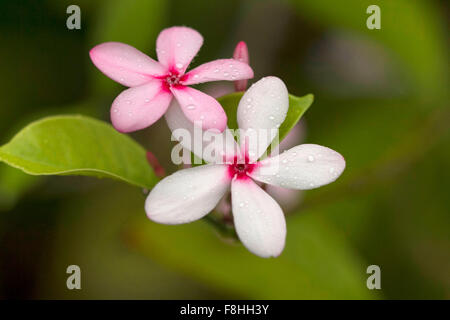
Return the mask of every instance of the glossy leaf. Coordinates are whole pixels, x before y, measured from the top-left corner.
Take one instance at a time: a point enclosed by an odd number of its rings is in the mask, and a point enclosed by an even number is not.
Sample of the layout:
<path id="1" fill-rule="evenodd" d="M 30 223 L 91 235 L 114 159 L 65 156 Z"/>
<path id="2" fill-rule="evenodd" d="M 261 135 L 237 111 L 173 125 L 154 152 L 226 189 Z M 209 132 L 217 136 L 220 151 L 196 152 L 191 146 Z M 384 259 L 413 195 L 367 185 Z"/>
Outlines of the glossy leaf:
<path id="1" fill-rule="evenodd" d="M 109 124 L 84 116 L 75 115 L 71 116 L 58 116 L 48 117 L 32 123 L 25 127 L 8 143 L 0 148 L 0 160 L 29 174 L 36 175 L 81 175 L 114 178 L 141 187 L 150 188 L 156 183 L 157 179 L 154 174 L 146 159 L 145 150 L 133 140 L 127 136 L 117 132 Z"/>

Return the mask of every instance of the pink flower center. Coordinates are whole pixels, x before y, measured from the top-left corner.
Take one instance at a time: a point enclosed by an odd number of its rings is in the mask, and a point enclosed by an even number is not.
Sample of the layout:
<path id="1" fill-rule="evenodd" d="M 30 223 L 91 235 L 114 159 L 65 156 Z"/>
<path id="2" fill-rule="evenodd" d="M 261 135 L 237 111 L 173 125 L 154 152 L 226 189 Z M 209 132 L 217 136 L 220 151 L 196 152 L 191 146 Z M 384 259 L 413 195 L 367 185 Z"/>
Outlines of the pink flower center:
<path id="1" fill-rule="evenodd" d="M 179 85 L 181 78 L 178 74 L 174 74 L 170 72 L 166 77 L 165 80 L 168 86 L 170 87 Z"/>
<path id="2" fill-rule="evenodd" d="M 257 164 L 255 163 L 249 163 L 249 160 L 247 156 L 243 161 L 242 159 L 238 160 L 236 156 L 233 161 L 233 163 L 228 165 L 228 173 L 230 177 L 230 178 L 245 179 L 249 178 L 248 174 L 250 173 L 256 168 Z"/>
<path id="3" fill-rule="evenodd" d="M 185 80 L 186 76 L 186 75 L 179 74 L 176 70 L 172 70 L 167 74 L 162 76 L 156 77 L 162 81 L 163 89 L 169 91 L 171 87 L 179 87 L 183 86 L 183 81 Z"/>

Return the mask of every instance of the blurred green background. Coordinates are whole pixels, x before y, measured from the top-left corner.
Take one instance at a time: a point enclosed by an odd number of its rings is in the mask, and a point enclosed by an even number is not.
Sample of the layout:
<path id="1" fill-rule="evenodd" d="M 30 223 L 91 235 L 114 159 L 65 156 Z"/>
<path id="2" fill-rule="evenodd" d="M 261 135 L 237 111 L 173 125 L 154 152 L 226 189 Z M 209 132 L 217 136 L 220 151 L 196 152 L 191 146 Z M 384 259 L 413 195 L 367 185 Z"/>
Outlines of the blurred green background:
<path id="1" fill-rule="evenodd" d="M 107 299 L 213 299 L 218 298 L 297 299 L 361 299 L 450 298 L 450 160 L 448 52 L 448 5 L 446 1 L 382 0 L 299 0 L 281 1 L 141 0 L 63 1 L 1 0 L 0 5 L 0 58 L 2 75 L 0 79 L 0 144 L 6 143 L 14 133 L 31 121 L 46 115 L 80 113 L 108 121 L 111 101 L 123 88 L 101 74 L 90 62 L 88 52 L 91 47 L 104 41 L 123 41 L 155 58 L 155 39 L 163 27 L 186 25 L 197 29 L 205 38 L 204 46 L 190 67 L 218 58 L 231 57 L 236 42 L 247 41 L 256 80 L 263 76 L 276 75 L 285 81 L 290 93 L 300 96 L 313 92 L 316 100 L 303 118 L 307 142 L 328 146 L 346 156 L 347 167 L 340 179 L 331 185 L 304 193 L 298 207 L 287 212 L 288 237 L 285 251 L 278 259 L 265 260 L 252 255 L 240 245 L 221 239 L 204 220 L 181 226 L 156 225 L 146 218 L 143 206 L 145 197 L 142 190 L 112 180 L 83 177 L 31 177 L 0 163 L 0 298 Z M 155 125 L 131 136 L 155 154 L 168 172 L 176 169 L 170 162 L 170 134 L 163 120 Z M 66 267 L 72 264 L 80 265 L 82 273 L 82 291 L 66 289 Z M 68 30 L 66 9 L 72 3 L 81 7 L 82 30 Z M 368 30 L 366 8 L 373 3 L 381 7 L 381 30 Z M 381 290 L 368 290 L 366 268 L 373 263 L 381 267 Z"/>

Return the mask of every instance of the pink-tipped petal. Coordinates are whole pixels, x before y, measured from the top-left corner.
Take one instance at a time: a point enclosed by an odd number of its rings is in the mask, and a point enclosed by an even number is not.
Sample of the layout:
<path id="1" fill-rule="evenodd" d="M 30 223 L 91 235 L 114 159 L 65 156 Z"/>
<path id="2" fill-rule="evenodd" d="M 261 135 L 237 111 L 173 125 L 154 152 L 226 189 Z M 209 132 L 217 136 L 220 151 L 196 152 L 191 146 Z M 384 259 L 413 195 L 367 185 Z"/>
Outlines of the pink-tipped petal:
<path id="1" fill-rule="evenodd" d="M 234 51 L 233 57 L 234 59 L 244 63 L 249 64 L 249 55 L 247 46 L 245 42 L 244 41 L 240 41 L 237 45 Z M 236 91 L 245 91 L 247 87 L 248 80 L 244 79 L 246 80 L 238 80 L 234 82 Z"/>
<path id="2" fill-rule="evenodd" d="M 211 129 L 216 129 L 221 132 L 225 129 L 227 122 L 227 117 L 222 107 L 217 100 L 206 94 L 205 94 L 198 90 L 188 87 L 181 86 L 179 87 L 171 87 L 170 89 L 179 103 L 184 114 L 192 122 L 201 124 L 202 129 L 206 130 Z"/>
<path id="3" fill-rule="evenodd" d="M 251 161 L 255 161 L 265 152 L 267 148 L 278 133 L 278 129 L 285 119 L 289 106 L 288 91 L 283 81 L 276 77 L 265 77 L 252 85 L 245 93 L 240 100 L 237 112 L 237 118 L 239 127 L 243 132 L 240 133 L 240 139 L 242 148 L 244 141 Z"/>
<path id="4" fill-rule="evenodd" d="M 175 98 L 165 114 L 165 118 L 174 138 L 179 141 L 182 146 L 204 160 L 209 163 L 222 163 L 222 160 L 233 159 L 238 150 L 237 144 L 231 131 L 227 129 L 220 133 L 216 130 L 204 131 L 199 127 L 195 127 L 194 123 L 187 119 Z M 184 136 L 188 133 L 189 137 Z"/>
<path id="5" fill-rule="evenodd" d="M 153 76 L 159 76 L 164 75 L 168 70 L 159 63 L 133 47 L 119 42 L 107 42 L 98 45 L 91 49 L 90 54 L 91 60 L 97 68 L 110 78 L 124 86 L 133 87 L 141 85 L 151 80 Z"/>
<path id="6" fill-rule="evenodd" d="M 180 74 L 184 74 L 186 69 L 201 47 L 203 42 L 203 37 L 196 30 L 186 27 L 172 27 L 162 31 L 159 35 L 157 41 L 157 54 L 159 62 L 171 70 L 175 70 Z"/>
<path id="7" fill-rule="evenodd" d="M 223 165 L 204 165 L 202 166 L 180 170 L 160 181 L 152 190 L 148 196 L 145 203 L 145 210 L 149 218 L 156 222 L 166 224 L 176 224 L 187 223 L 201 218 L 213 210 L 230 186 L 230 180 L 227 176 L 227 167 Z"/>
<path id="8" fill-rule="evenodd" d="M 130 132 L 146 128 L 155 122 L 164 114 L 168 107 L 172 98 L 172 94 L 168 91 L 162 90 L 160 81 L 154 80 L 151 82 L 140 86 L 127 89 L 122 92 L 114 101 L 111 108 L 111 120 L 115 128 L 121 132 Z"/>
<path id="9" fill-rule="evenodd" d="M 319 145 L 311 144 L 304 144 L 295 147 L 277 156 L 264 159 L 257 168 L 250 173 L 251 177 L 261 182 L 287 188 L 305 190 L 316 188 L 330 183 L 336 180 L 341 174 L 345 168 L 345 160 L 340 154 L 333 150 Z"/>
<path id="10" fill-rule="evenodd" d="M 284 215 L 281 208 L 275 200 L 250 179 L 243 180 L 237 179 L 232 181 L 231 194 L 233 215 L 236 231 L 241 241 L 248 250 L 257 255 L 265 258 L 279 256 L 284 248 L 286 235 L 286 225 Z"/>
<path id="11" fill-rule="evenodd" d="M 253 71 L 250 66 L 245 63 L 232 59 L 219 59 L 201 65 L 187 73 L 183 82 L 184 85 L 189 85 L 213 81 L 221 81 L 219 80 L 231 81 L 243 79 L 248 79 L 253 77 Z"/>

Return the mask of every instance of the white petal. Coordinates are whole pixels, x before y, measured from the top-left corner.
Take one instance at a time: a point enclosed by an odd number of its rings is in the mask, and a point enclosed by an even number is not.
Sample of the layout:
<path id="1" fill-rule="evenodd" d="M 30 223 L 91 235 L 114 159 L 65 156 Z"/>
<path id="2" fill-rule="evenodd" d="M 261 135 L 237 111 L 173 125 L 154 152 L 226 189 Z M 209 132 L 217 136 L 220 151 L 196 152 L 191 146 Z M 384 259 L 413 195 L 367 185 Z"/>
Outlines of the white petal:
<path id="1" fill-rule="evenodd" d="M 152 190 L 146 199 L 145 208 L 148 217 L 155 222 L 166 224 L 178 224 L 190 222 L 201 218 L 210 212 L 217 204 L 228 189 L 230 184 L 230 179 L 227 172 L 228 168 L 222 165 L 204 165 L 198 167 L 180 170 L 160 181 Z"/>
<path id="2" fill-rule="evenodd" d="M 260 162 L 256 169 L 251 172 L 250 176 L 255 179 L 262 182 L 283 187 L 304 190 L 316 188 L 330 183 L 336 180 L 344 170 L 345 166 L 345 159 L 337 152 L 329 148 L 313 144 L 304 144 L 295 147 L 277 156 L 268 158 Z"/>
<path id="3" fill-rule="evenodd" d="M 286 225 L 284 216 L 282 210 L 275 200 L 250 179 L 238 179 L 232 181 L 232 206 L 235 228 L 240 239 L 246 248 L 253 253 L 262 257 L 275 257 L 281 254 L 285 244 L 286 232 Z"/>
<path id="4" fill-rule="evenodd" d="M 247 92 L 243 96 L 239 103 L 237 114 L 237 118 L 240 129 L 244 131 L 240 133 L 241 146 L 247 137 L 247 149 L 251 160 L 255 161 L 262 155 L 278 133 L 278 129 L 285 119 L 289 106 L 288 92 L 284 83 L 278 77 L 266 77 L 253 84 Z"/>
<path id="5" fill-rule="evenodd" d="M 212 129 L 204 132 L 199 126 L 195 126 L 191 121 L 187 119 L 176 100 L 174 99 L 165 115 L 166 120 L 171 131 L 175 139 L 178 140 L 183 147 L 193 152 L 198 157 L 203 159 L 209 163 L 222 163 L 222 159 L 232 159 L 237 152 L 238 148 L 233 135 L 228 129 L 221 133 L 217 130 Z"/>

